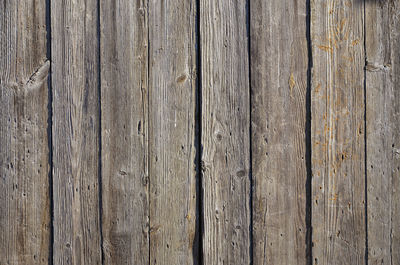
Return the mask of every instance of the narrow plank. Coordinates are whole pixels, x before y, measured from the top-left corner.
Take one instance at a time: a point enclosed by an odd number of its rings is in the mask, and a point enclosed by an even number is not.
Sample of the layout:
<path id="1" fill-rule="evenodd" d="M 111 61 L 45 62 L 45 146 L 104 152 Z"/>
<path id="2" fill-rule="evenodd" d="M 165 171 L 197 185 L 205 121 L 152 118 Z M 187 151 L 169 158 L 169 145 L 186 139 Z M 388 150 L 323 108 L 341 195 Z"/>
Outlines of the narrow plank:
<path id="1" fill-rule="evenodd" d="M 398 221 L 400 216 L 399 176 L 400 162 L 400 127 L 399 123 L 400 111 L 400 106 L 399 102 L 400 92 L 397 86 L 400 80 L 400 59 L 398 55 L 400 46 L 400 37 L 399 33 L 400 21 L 400 4 L 396 1 L 366 1 L 366 54 L 367 58 L 366 75 L 367 160 L 367 188 L 368 208 L 367 212 L 368 228 L 368 264 L 400 264 L 400 230 Z"/>
<path id="2" fill-rule="evenodd" d="M 198 244 L 195 240 L 196 232 L 196 163 L 195 128 L 196 106 L 196 0 L 158 1 L 149 1 L 149 146 L 150 206 L 150 264 L 176 264 L 184 265 L 197 264 Z"/>
<path id="3" fill-rule="evenodd" d="M 46 5 L 44 0 L 24 0 L 20 1 L 4 0 L 0 5 L 0 163 L 0 264 L 47 264 L 49 259 L 50 241 L 50 204 L 48 178 L 49 163 L 47 125 L 47 118 L 48 92 L 47 79 L 50 63 L 46 58 Z"/>
<path id="4" fill-rule="evenodd" d="M 97 1 L 93 0 L 79 2 L 70 0 L 61 1 L 53 0 L 51 4 L 52 46 L 52 78 L 53 100 L 53 183 L 54 205 L 54 253 L 53 260 L 55 264 L 101 264 L 101 242 L 99 207 L 99 187 L 98 183 L 99 161 L 99 139 L 98 66 Z"/>
<path id="5" fill-rule="evenodd" d="M 204 225 L 203 244 L 204 264 L 250 264 L 250 259 L 250 169 L 250 140 L 249 133 L 250 119 L 249 70 L 247 28 L 247 10 L 246 2 L 233 0 L 221 1 L 200 0 L 200 37 L 201 41 L 202 89 L 201 97 L 202 103 L 201 141 L 202 145 L 202 177 Z"/>
<path id="6" fill-rule="evenodd" d="M 251 47 L 252 133 L 253 212 L 254 264 L 306 264 L 306 182 L 307 178 L 306 157 L 306 105 L 308 56 L 306 32 L 307 12 L 306 1 L 299 2 L 288 0 L 253 0 L 250 5 L 251 23 Z"/>
<path id="7" fill-rule="evenodd" d="M 114 1 L 100 0 L 101 50 L 101 79 L 102 169 L 102 201 L 103 211 L 102 218 L 104 258 L 104 264 L 149 264 L 149 207 L 148 188 L 149 184 L 148 163 L 148 63 L 148 43 L 147 0 L 138 1 L 120 0 Z"/>
<path id="8" fill-rule="evenodd" d="M 365 152 L 364 91 L 364 8 L 363 1 L 336 0 L 325 1 L 321 0 L 312 0 L 311 5 L 311 35 L 313 60 L 311 101 L 312 115 L 312 210 L 313 260 L 314 264 L 365 264 L 365 240 L 366 236 L 365 225 Z"/>

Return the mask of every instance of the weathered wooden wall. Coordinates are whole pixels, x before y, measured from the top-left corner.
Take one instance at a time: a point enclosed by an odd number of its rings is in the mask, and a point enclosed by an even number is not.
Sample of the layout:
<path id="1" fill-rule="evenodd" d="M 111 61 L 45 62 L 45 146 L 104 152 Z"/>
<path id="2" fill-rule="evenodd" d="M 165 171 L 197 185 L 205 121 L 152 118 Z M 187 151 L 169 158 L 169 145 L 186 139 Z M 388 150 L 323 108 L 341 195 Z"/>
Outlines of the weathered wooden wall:
<path id="1" fill-rule="evenodd" d="M 272 265 L 303 264 L 327 265 L 331 264 L 400 265 L 400 3 L 396 0 L 220 0 L 184 0 L 168 1 L 146 0 L 62 0 L 0 0 L 0 265 L 19 264 L 194 264 L 268 264 Z"/>

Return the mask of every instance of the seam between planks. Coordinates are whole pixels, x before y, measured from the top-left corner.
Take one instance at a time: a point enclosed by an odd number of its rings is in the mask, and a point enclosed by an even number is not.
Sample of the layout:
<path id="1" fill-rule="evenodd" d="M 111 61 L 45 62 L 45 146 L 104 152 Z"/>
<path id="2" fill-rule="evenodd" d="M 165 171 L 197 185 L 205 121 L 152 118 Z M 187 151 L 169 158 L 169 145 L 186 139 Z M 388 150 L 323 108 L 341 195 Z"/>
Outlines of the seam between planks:
<path id="1" fill-rule="evenodd" d="M 366 74 L 367 58 L 366 35 L 366 0 L 363 0 L 363 7 L 364 33 L 363 31 L 364 39 L 364 70 L 363 68 L 364 74 L 363 86 L 364 92 L 364 147 L 364 172 L 365 182 L 364 193 L 365 201 L 364 205 L 365 209 L 365 217 L 364 215 L 365 221 L 365 265 L 368 265 L 368 192 L 367 179 L 368 175 L 367 170 L 367 117 L 367 101 L 366 86 L 367 88 L 366 79 Z"/>
<path id="2" fill-rule="evenodd" d="M 147 97 L 146 101 L 147 107 L 147 126 L 145 126 L 146 133 L 147 137 L 146 145 L 147 161 L 146 160 L 147 165 L 145 166 L 148 176 L 148 183 L 147 187 L 148 201 L 147 200 L 148 208 L 148 222 L 147 226 L 148 248 L 148 264 L 151 265 L 151 235 L 150 231 L 151 229 L 150 225 L 151 225 L 150 219 L 151 207 L 150 199 L 151 193 L 150 194 L 151 180 L 150 164 L 151 162 L 150 153 L 149 148 L 150 150 L 150 136 L 149 132 L 150 124 L 150 62 L 151 64 L 150 55 L 150 42 L 149 13 L 150 15 L 149 8 L 149 0 L 147 0 L 146 5 L 146 10 L 147 16 L 146 20 L 147 36 L 147 78 L 146 82 L 147 90 Z"/>
<path id="3" fill-rule="evenodd" d="M 248 71 L 249 79 L 248 77 L 249 87 L 249 142 L 250 140 L 249 149 L 249 181 L 250 185 L 249 194 L 250 223 L 249 224 L 249 245 L 250 265 L 253 265 L 254 254 L 253 253 L 253 180 L 252 169 L 253 165 L 252 144 L 252 87 L 251 82 L 252 84 L 251 77 L 251 38 L 250 25 L 251 21 L 250 4 L 250 0 L 246 0 L 246 22 L 247 42 L 248 64 Z"/>
<path id="4" fill-rule="evenodd" d="M 100 17 L 101 14 L 100 9 L 100 0 L 97 0 L 97 42 L 98 48 L 97 46 L 98 54 L 97 62 L 98 68 L 98 123 L 99 121 L 98 128 L 99 128 L 98 133 L 98 188 L 99 222 L 100 242 L 101 260 L 101 264 L 104 265 L 104 261 L 105 261 L 103 241 L 104 240 L 103 236 L 102 215 L 103 217 L 102 192 L 102 112 L 101 107 L 102 109 L 101 98 L 101 31 L 100 22 L 101 24 Z"/>
<path id="5" fill-rule="evenodd" d="M 310 0 L 306 0 L 306 34 L 308 55 L 307 78 L 307 83 L 306 98 L 305 102 L 306 106 L 306 113 L 305 136 L 305 144 L 306 148 L 305 152 L 306 174 L 307 174 L 306 181 L 306 213 L 305 217 L 306 229 L 306 256 L 307 264 L 312 265 L 312 207 L 311 203 L 312 199 L 312 135 L 312 121 L 311 99 L 312 81 L 312 73 L 313 61 L 312 50 L 311 27 L 311 4 Z"/>
<path id="6" fill-rule="evenodd" d="M 196 0 L 196 52 L 196 93 L 196 109 L 197 113 L 195 122 L 195 126 L 197 126 L 197 139 L 195 142 L 197 151 L 196 154 L 196 173 L 198 177 L 197 184 L 197 217 L 196 215 L 198 228 L 196 231 L 198 234 L 198 243 L 197 264 L 204 265 L 203 248 L 204 219 L 203 210 L 203 177 L 201 164 L 202 154 L 202 144 L 201 140 L 202 132 L 202 97 L 201 99 L 202 91 L 202 83 L 201 81 L 202 77 L 201 54 L 200 16 L 200 0 Z"/>
<path id="7" fill-rule="evenodd" d="M 51 42 L 51 0 L 46 0 L 46 9 L 45 13 L 46 27 L 46 54 L 47 58 L 50 62 L 50 67 L 49 69 L 47 82 L 48 88 L 48 100 L 47 111 L 48 113 L 47 122 L 48 152 L 48 161 L 49 167 L 48 171 L 49 193 L 49 210 L 50 214 L 49 233 L 50 238 L 49 243 L 49 249 L 48 264 L 53 265 L 54 263 L 53 259 L 54 237 L 54 213 L 53 190 L 53 153 L 52 130 L 53 126 L 52 122 L 53 116 L 52 106 L 53 101 L 52 82 Z"/>

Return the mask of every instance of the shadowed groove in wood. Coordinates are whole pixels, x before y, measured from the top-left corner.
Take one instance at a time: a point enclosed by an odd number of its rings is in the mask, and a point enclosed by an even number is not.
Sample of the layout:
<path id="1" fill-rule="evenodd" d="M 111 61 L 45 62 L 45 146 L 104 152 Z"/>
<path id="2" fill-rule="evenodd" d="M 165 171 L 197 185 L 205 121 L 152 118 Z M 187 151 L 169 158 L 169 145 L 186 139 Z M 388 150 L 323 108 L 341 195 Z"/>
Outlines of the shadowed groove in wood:
<path id="1" fill-rule="evenodd" d="M 98 56 L 97 60 L 98 70 L 98 99 L 97 99 L 99 107 L 98 110 L 99 123 L 98 128 L 99 126 L 98 133 L 98 145 L 99 143 L 98 152 L 98 187 L 99 221 L 100 244 L 101 252 L 101 264 L 104 265 L 104 260 L 105 260 L 103 244 L 104 239 L 103 234 L 103 229 L 102 218 L 103 210 L 102 187 L 102 139 L 101 135 L 102 129 L 101 116 L 102 118 L 101 105 L 101 54 L 100 50 L 101 44 L 101 25 L 100 8 L 101 0 L 97 0 L 97 19 L 96 23 L 97 29 L 97 38 Z"/>
<path id="2" fill-rule="evenodd" d="M 203 183 L 203 176 L 201 168 L 202 146 L 201 137 L 202 127 L 201 129 L 202 119 L 202 82 L 201 49 L 200 21 L 200 0 L 196 0 L 196 83 L 197 87 L 196 94 L 196 120 L 195 124 L 196 128 L 196 145 L 197 153 L 196 164 L 197 186 L 196 190 L 197 192 L 197 211 L 196 220 L 197 230 L 196 228 L 197 236 L 197 243 L 198 247 L 197 256 L 197 265 L 204 265 L 203 248 L 203 236 L 204 230 L 203 207 L 203 197 L 204 195 L 202 183 Z"/>
<path id="3" fill-rule="evenodd" d="M 46 42 L 46 55 L 48 60 L 50 60 L 50 66 L 47 83 L 48 89 L 48 96 L 47 115 L 48 113 L 47 124 L 48 146 L 49 152 L 48 156 L 49 162 L 48 180 L 49 186 L 49 191 L 50 205 L 49 210 L 50 222 L 49 245 L 49 251 L 48 264 L 53 265 L 54 263 L 53 259 L 54 231 L 54 212 L 53 189 L 53 151 L 52 134 L 53 122 L 52 124 L 53 116 L 53 111 L 52 106 L 53 102 L 52 81 L 51 50 L 51 0 L 46 0 Z"/>
<path id="4" fill-rule="evenodd" d="M 367 33 L 366 1 L 369 0 L 364 0 L 363 5 L 364 27 L 364 37 L 363 35 L 364 41 L 364 67 L 363 71 L 364 77 L 363 75 L 364 103 L 364 160 L 364 180 L 365 184 L 364 193 L 365 206 L 364 210 L 365 220 L 365 254 L 364 252 L 365 265 L 368 265 L 368 254 L 369 250 L 368 243 L 368 176 L 367 165 L 368 155 L 367 151 L 368 147 L 367 139 L 368 141 L 367 124 L 367 75 L 366 77 L 367 71 L 366 72 L 367 62 Z"/>
<path id="5" fill-rule="evenodd" d="M 305 216 L 306 230 L 306 255 L 307 265 L 312 265 L 313 260 L 312 253 L 312 126 L 312 116 L 311 103 L 312 81 L 312 73 L 313 61 L 312 50 L 311 27 L 311 0 L 306 0 L 306 34 L 308 55 L 307 68 L 307 79 L 306 98 L 305 102 L 306 106 L 306 113 L 305 136 L 305 148 L 306 148 L 305 152 L 306 174 L 307 174 L 305 186 L 306 192 L 306 211 Z"/>
<path id="6" fill-rule="evenodd" d="M 252 109 L 251 111 L 252 103 L 252 88 L 251 62 L 251 14 L 250 10 L 251 0 L 246 0 L 246 20 L 247 50 L 248 61 L 249 65 L 248 70 L 249 92 L 249 121 L 250 119 L 249 126 L 249 138 L 250 144 L 252 141 L 252 128 L 251 124 L 252 118 Z M 250 182 L 249 199 L 250 218 L 249 227 L 249 241 L 250 265 L 253 265 L 254 261 L 254 255 L 253 242 L 254 244 L 253 235 L 253 184 L 254 186 L 253 177 L 253 158 L 252 143 L 249 146 L 249 184 Z"/>

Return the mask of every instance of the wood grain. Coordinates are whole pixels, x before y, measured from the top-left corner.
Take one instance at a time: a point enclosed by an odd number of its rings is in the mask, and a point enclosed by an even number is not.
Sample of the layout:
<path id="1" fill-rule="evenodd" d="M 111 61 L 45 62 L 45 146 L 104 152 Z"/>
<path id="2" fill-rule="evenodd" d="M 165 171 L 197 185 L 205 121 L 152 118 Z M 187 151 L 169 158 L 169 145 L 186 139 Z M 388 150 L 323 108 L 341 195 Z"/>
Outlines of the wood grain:
<path id="1" fill-rule="evenodd" d="M 47 264 L 49 259 L 50 241 L 50 222 L 48 172 L 49 168 L 48 155 L 47 114 L 48 96 L 47 78 L 50 63 L 46 58 L 46 9 L 44 0 L 27 0 L 17 1 L 3 0 L 0 5 L 0 163 L 0 264 Z"/>
<path id="2" fill-rule="evenodd" d="M 204 264 L 250 264 L 250 258 L 250 160 L 250 139 L 249 135 L 250 115 L 248 41 L 246 23 L 247 9 L 245 1 L 214 1 L 200 0 L 200 37 L 201 41 L 202 89 L 201 97 L 202 103 L 202 119 L 201 128 L 202 158 L 203 219 L 204 225 L 203 244 Z"/>
<path id="3" fill-rule="evenodd" d="M 196 234 L 196 149 L 195 143 L 196 91 L 196 1 L 192 0 L 160 1 L 149 1 L 149 148 L 150 204 L 150 264 L 179 264 L 184 265 L 197 264 L 198 244 Z"/>
<path id="4" fill-rule="evenodd" d="M 274 0 L 275 1 L 253 0 L 250 5 L 251 21 L 251 44 L 252 134 L 253 210 L 253 245 L 254 264 L 306 264 L 306 182 L 307 178 L 306 159 L 306 108 L 308 55 L 306 33 L 307 11 L 306 2 Z"/>
<path id="5" fill-rule="evenodd" d="M 366 241 L 365 220 L 365 153 L 364 89 L 364 6 L 362 1 L 335 0 L 327 1 L 315 0 L 311 2 L 311 35 L 313 60 L 312 79 L 312 174 L 312 206 L 313 264 L 365 264 L 365 245 Z"/>
<path id="6" fill-rule="evenodd" d="M 136 1 L 120 0 L 114 1 L 100 0 L 101 48 L 101 77 L 102 173 L 102 203 L 103 207 L 102 222 L 104 242 L 104 264 L 149 264 L 149 200 L 148 189 L 149 185 L 148 156 L 148 44 L 148 12 L 147 1 Z"/>
<path id="7" fill-rule="evenodd" d="M 400 93 L 398 86 L 400 79 L 400 60 L 398 55 L 400 46 L 400 37 L 399 33 L 400 21 L 400 4 L 396 1 L 367 1 L 366 6 L 366 54 L 367 58 L 366 73 L 367 160 L 368 236 L 368 264 L 400 264 L 400 229 L 398 224 L 400 208 L 399 184 L 400 154 L 400 127 L 399 123 L 400 111 L 399 97 Z"/>
<path id="8" fill-rule="evenodd" d="M 99 133 L 98 70 L 97 1 L 93 0 L 79 2 L 70 0 L 61 1 L 53 0 L 51 4 L 51 34 L 53 109 L 53 171 L 54 215 L 54 264 L 101 264 L 101 241 L 99 207 Z"/>

